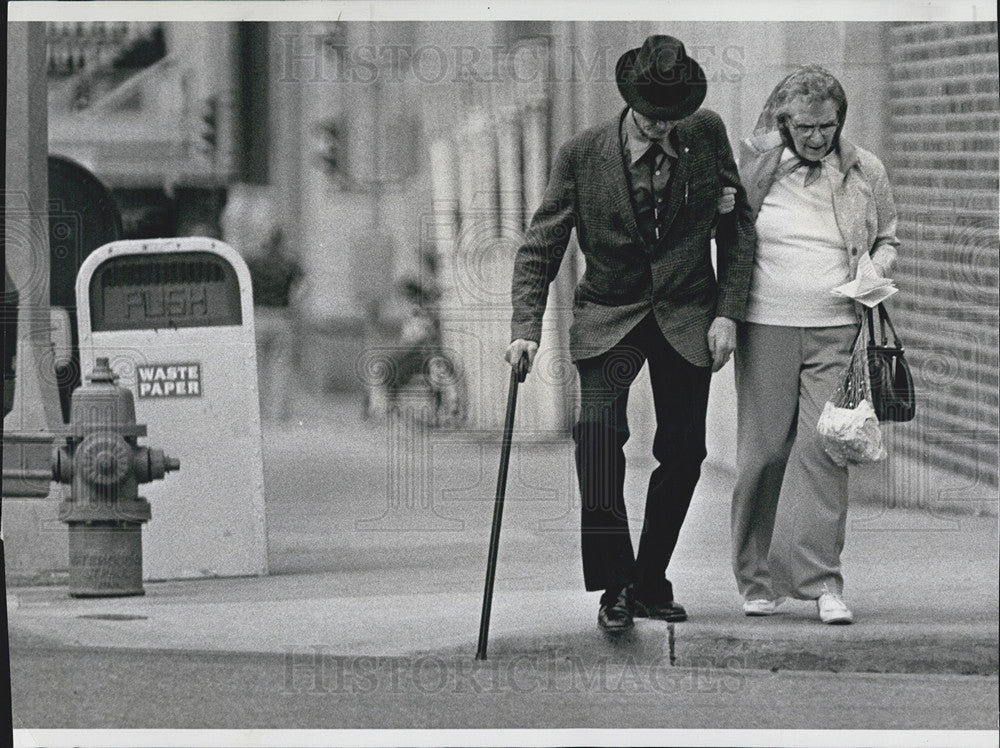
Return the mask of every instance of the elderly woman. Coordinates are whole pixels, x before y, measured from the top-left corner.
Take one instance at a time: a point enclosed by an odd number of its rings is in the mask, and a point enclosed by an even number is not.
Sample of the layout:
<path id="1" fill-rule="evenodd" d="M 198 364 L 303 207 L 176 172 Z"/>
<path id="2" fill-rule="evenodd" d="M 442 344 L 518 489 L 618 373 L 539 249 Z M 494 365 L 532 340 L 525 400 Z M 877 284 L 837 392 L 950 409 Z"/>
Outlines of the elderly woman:
<path id="1" fill-rule="evenodd" d="M 840 83 L 824 69 L 812 65 L 792 73 L 772 92 L 753 137 L 742 143 L 740 171 L 755 218 L 758 240 L 746 320 L 738 330 L 735 366 L 738 404 L 738 470 L 731 515 L 733 565 L 746 616 L 770 616 L 784 597 L 817 601 L 819 619 L 828 624 L 850 624 L 854 616 L 844 601 L 840 558 L 844 543 L 848 497 L 848 469 L 836 465 L 823 450 L 816 429 L 822 406 L 836 390 L 849 358 L 859 319 L 854 301 L 830 293 L 833 288 L 854 278 L 860 257 L 868 252 L 877 271 L 887 276 L 896 261 L 896 215 L 885 168 L 876 156 L 841 137 L 848 102 Z"/>

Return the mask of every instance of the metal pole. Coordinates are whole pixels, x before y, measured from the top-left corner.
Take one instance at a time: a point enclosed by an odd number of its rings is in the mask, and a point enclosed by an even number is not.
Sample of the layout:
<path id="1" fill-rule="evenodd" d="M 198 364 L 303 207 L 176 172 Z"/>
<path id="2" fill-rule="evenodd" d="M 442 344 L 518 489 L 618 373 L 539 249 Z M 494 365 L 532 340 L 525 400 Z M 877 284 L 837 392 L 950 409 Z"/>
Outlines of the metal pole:
<path id="1" fill-rule="evenodd" d="M 523 358 L 512 367 L 508 395 L 504 429 L 501 446 L 501 454 L 487 566 L 487 570 L 476 660 L 487 660 L 486 653 L 491 605 L 498 553 L 498 548 L 511 445 L 518 384 L 523 381 L 527 373 L 527 358 Z"/>

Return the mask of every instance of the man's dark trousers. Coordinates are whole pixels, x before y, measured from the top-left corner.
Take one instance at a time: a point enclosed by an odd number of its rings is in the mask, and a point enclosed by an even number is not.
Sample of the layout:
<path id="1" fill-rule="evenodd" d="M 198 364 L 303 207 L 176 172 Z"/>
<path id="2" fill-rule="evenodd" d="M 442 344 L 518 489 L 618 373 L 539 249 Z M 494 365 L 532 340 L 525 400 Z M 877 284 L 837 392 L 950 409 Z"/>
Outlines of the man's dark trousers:
<path id="1" fill-rule="evenodd" d="M 614 589 L 635 582 L 637 596 L 673 599 L 671 586 L 663 580 L 705 458 L 705 424 L 711 369 L 690 364 L 669 345 L 651 312 L 612 349 L 598 356 L 577 360 L 581 391 L 581 416 L 574 430 L 576 464 L 582 503 L 582 554 L 586 590 Z M 659 464 L 650 477 L 638 557 L 634 556 L 624 500 L 625 459 L 623 447 L 629 437 L 626 412 L 629 388 L 646 360 L 648 364 L 657 424 L 652 453 Z"/>

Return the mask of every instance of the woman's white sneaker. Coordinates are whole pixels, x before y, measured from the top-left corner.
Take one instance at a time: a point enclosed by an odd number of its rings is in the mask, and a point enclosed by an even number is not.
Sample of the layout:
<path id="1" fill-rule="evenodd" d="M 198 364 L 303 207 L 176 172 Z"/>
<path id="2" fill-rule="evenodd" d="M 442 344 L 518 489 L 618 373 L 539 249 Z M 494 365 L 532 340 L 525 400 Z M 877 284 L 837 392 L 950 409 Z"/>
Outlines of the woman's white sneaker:
<path id="1" fill-rule="evenodd" d="M 842 625 L 853 623 L 853 615 L 840 596 L 831 592 L 824 592 L 817 600 L 817 605 L 820 619 L 825 624 Z"/>
<path id="2" fill-rule="evenodd" d="M 763 599 L 753 599 L 744 601 L 742 608 L 744 615 L 749 616 L 769 616 L 774 614 L 778 605 L 783 601 L 783 597 L 776 600 Z"/>

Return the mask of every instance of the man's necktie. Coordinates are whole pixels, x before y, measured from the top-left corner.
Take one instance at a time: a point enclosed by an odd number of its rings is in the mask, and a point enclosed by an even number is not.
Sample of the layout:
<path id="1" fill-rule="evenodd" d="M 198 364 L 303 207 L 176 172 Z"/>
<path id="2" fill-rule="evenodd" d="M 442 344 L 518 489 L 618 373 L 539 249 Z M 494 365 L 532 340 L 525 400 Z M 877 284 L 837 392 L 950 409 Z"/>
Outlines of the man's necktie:
<path id="1" fill-rule="evenodd" d="M 648 148 L 643 157 L 646 159 L 651 171 L 655 171 L 659 167 L 661 160 L 665 155 L 665 151 L 658 141 L 652 139 Z"/>
<path id="2" fill-rule="evenodd" d="M 653 208 L 653 215 L 654 237 L 659 240 L 661 231 L 660 224 L 662 213 L 659 198 L 661 197 L 656 190 L 656 182 L 654 178 L 654 173 L 661 168 L 662 163 L 666 156 L 665 152 L 660 143 L 654 140 L 650 142 L 648 149 L 643 156 L 649 166 L 650 174 L 649 186 L 650 190 L 650 197 Z"/>

